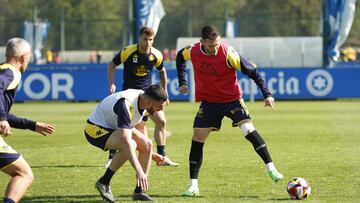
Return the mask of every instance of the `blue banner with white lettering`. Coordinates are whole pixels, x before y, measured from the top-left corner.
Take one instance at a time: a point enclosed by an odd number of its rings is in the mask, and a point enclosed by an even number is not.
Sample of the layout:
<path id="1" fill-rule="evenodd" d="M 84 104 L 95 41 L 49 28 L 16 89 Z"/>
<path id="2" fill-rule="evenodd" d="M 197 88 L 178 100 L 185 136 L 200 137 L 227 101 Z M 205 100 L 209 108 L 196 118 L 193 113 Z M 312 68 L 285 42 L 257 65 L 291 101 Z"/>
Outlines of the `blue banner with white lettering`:
<path id="1" fill-rule="evenodd" d="M 79 101 L 100 100 L 107 96 L 109 92 L 108 78 L 107 73 L 107 64 L 51 64 L 47 65 L 32 65 L 23 73 L 21 82 L 20 82 L 16 96 L 16 101 L 39 100 L 64 100 Z M 173 100 L 188 100 L 189 96 L 180 94 L 177 90 L 178 86 L 177 75 L 176 70 L 168 70 L 168 90 L 169 98 Z M 118 92 L 122 90 L 122 78 L 123 70 L 121 68 L 116 70 L 115 75 L 115 80 Z M 157 70 L 154 70 L 152 79 L 154 84 L 160 84 Z"/>
<path id="2" fill-rule="evenodd" d="M 40 100 L 62 100 L 79 101 L 100 100 L 108 95 L 109 89 L 107 75 L 107 64 L 58 64 L 54 65 L 31 65 L 23 75 L 21 83 L 19 85 L 15 101 Z M 360 68 L 334 68 L 330 69 L 304 68 L 288 68 L 264 69 L 258 68 L 265 79 L 269 89 L 276 99 L 325 99 L 348 98 L 360 98 L 360 80 Z M 168 91 L 170 100 L 189 100 L 190 95 L 183 95 L 178 92 L 178 82 L 176 69 L 166 66 L 167 67 L 168 83 Z M 255 99 L 263 99 L 259 89 L 256 86 L 247 76 L 243 75 L 239 72 L 238 75 L 239 83 L 243 91 L 243 97 L 249 100 L 251 92 L 254 92 Z M 122 70 L 121 68 L 116 71 L 115 80 L 118 92 L 122 89 Z M 159 84 L 158 70 L 154 70 L 153 75 L 153 83 Z"/>
<path id="3" fill-rule="evenodd" d="M 358 79 L 360 75 L 360 69 L 344 68 L 339 69 L 303 68 L 277 68 L 275 69 L 259 69 L 265 80 L 270 91 L 276 99 L 322 99 L 351 98 L 355 98 L 360 97 L 360 90 L 356 89 L 360 86 L 360 80 Z M 243 98 L 249 99 L 251 87 L 249 79 L 239 74 L 239 82 L 243 91 Z M 255 98 L 259 100 L 263 98 L 259 89 L 255 87 Z"/>
<path id="4" fill-rule="evenodd" d="M 165 15 L 165 11 L 162 3 L 161 0 L 136 0 L 135 3 L 135 13 L 136 19 L 135 17 L 136 22 L 135 31 L 135 43 L 137 43 L 139 39 L 138 40 L 139 35 L 138 34 L 141 28 L 145 26 L 153 29 L 155 34 L 156 34 L 161 20 Z"/>

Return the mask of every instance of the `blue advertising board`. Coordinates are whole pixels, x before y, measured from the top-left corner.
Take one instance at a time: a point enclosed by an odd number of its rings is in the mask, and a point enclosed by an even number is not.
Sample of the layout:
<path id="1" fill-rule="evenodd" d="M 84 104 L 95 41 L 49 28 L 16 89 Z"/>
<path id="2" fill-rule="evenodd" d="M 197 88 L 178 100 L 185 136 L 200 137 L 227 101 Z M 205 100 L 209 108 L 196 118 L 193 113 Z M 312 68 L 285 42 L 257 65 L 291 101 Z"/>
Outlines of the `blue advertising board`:
<path id="1" fill-rule="evenodd" d="M 353 69 L 349 68 L 339 69 L 309 68 L 274 68 L 270 69 L 259 69 L 265 80 L 270 91 L 276 99 L 325 99 L 348 98 L 356 98 L 360 97 L 360 90 L 356 89 L 360 86 L 360 80 L 358 79 L 360 75 L 360 69 Z M 238 76 L 240 84 L 243 90 L 243 97 L 248 100 L 251 88 L 249 79 L 239 74 Z M 261 91 L 256 88 L 255 93 L 255 99 L 262 99 Z"/>
<path id="2" fill-rule="evenodd" d="M 33 65 L 23 74 L 21 83 L 19 85 L 16 97 L 16 101 L 39 100 L 68 100 L 77 101 L 100 100 L 108 95 L 107 64 L 57 64 L 55 65 Z M 264 69 L 258 68 L 265 79 L 269 89 L 276 99 L 324 99 L 347 98 L 360 98 L 360 80 L 360 68 L 336 68 L 332 69 L 314 68 L 270 68 Z M 181 94 L 177 91 L 178 86 L 177 73 L 175 68 L 167 68 L 168 82 L 168 91 L 170 100 L 189 100 L 190 96 Z M 239 72 L 238 75 L 239 83 L 242 89 L 244 99 L 249 99 L 252 91 L 256 99 L 263 99 L 260 91 L 250 79 Z M 122 87 L 122 68 L 116 70 L 115 80 L 118 92 Z M 152 77 L 153 83 L 160 83 L 156 69 Z M 189 82 L 190 87 L 193 82 Z M 190 75 L 188 70 L 188 76 Z"/>
<path id="3" fill-rule="evenodd" d="M 16 101 L 41 100 L 62 100 L 79 101 L 100 100 L 107 96 L 109 91 L 109 88 L 107 76 L 107 64 L 54 64 L 50 65 L 32 65 L 23 73 L 21 82 L 20 82 L 16 96 Z M 168 70 L 168 92 L 170 100 L 188 100 L 189 95 L 180 94 L 177 90 L 178 86 L 176 70 Z M 117 87 L 117 91 L 121 91 L 122 87 L 122 68 L 118 68 L 115 73 L 115 82 Z M 159 84 L 159 78 L 156 70 L 154 70 L 153 78 L 152 79 L 154 84 Z"/>

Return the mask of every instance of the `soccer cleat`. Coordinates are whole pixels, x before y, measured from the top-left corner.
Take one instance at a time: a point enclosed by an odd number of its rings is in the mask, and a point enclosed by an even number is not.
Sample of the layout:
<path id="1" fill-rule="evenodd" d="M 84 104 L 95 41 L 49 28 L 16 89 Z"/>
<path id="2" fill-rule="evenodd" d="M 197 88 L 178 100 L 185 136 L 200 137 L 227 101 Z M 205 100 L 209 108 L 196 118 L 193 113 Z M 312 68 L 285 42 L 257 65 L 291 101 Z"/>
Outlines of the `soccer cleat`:
<path id="1" fill-rule="evenodd" d="M 132 198 L 134 201 L 154 201 L 154 199 L 145 193 L 144 192 L 136 193 L 134 191 Z"/>
<path id="2" fill-rule="evenodd" d="M 179 165 L 179 164 L 172 161 L 167 157 L 165 157 L 165 159 L 164 163 L 159 166 L 174 166 L 175 167 Z"/>
<path id="3" fill-rule="evenodd" d="M 276 170 L 270 170 L 272 171 L 268 171 L 268 173 L 272 180 L 276 183 L 282 179 L 283 179 L 283 175 Z"/>
<path id="4" fill-rule="evenodd" d="M 95 185 L 95 187 L 99 192 L 102 198 L 106 201 L 111 202 L 115 202 L 115 199 L 111 191 L 111 189 L 109 185 L 106 185 L 99 182 L 99 180 L 98 180 Z"/>
<path id="5" fill-rule="evenodd" d="M 190 197 L 194 197 L 199 196 L 199 191 L 198 187 L 196 187 L 191 185 L 187 190 L 180 194 L 183 196 Z"/>
<path id="6" fill-rule="evenodd" d="M 105 162 L 104 167 L 106 169 L 107 169 L 111 163 L 112 161 L 112 159 L 109 159 Z"/>

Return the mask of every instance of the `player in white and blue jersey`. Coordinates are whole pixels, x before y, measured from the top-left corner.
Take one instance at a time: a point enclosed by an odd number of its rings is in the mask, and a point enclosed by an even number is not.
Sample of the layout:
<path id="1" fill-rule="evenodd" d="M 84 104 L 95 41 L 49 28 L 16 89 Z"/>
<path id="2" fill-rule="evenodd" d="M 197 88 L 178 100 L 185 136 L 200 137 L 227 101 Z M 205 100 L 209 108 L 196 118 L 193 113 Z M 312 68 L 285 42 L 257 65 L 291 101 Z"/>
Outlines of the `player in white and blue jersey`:
<path id="1" fill-rule="evenodd" d="M 148 113 L 151 115 L 158 111 L 162 110 L 168 98 L 164 89 L 158 85 L 152 85 L 144 91 L 140 90 L 130 89 L 112 94 L 101 101 L 89 117 L 84 131 L 86 139 L 93 145 L 103 150 L 116 150 L 111 163 L 102 177 L 97 181 L 95 185 L 103 199 L 110 202 L 116 201 L 110 189 L 110 181 L 117 170 L 128 160 L 129 160 L 136 173 L 136 177 L 137 181 L 135 189 L 133 193 L 133 200 L 139 200 L 152 201 L 153 199 L 145 193 L 148 188 L 148 181 L 147 177 L 150 167 L 152 157 L 154 159 L 152 151 L 152 141 L 145 135 L 134 127 L 142 121 L 144 115 Z M 135 149 L 139 151 L 139 158 L 137 157 Z M 157 160 L 158 164 L 166 159 L 161 160 Z"/>

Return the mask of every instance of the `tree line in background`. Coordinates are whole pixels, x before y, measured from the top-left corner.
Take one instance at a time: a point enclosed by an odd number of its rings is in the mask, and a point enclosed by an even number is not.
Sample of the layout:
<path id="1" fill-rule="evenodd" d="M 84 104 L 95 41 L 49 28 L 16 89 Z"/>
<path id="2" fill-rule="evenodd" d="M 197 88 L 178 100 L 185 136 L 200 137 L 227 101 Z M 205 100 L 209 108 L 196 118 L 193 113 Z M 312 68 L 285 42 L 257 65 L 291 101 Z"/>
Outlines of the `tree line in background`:
<path id="1" fill-rule="evenodd" d="M 175 48 L 177 37 L 199 37 L 201 27 L 205 25 L 216 25 L 224 35 L 226 18 L 233 18 L 238 24 L 236 32 L 238 37 L 279 36 L 310 36 L 319 35 L 319 20 L 321 16 L 321 0 L 315 0 L 199 0 L 195 1 L 191 0 L 162 0 L 167 15 L 161 21 L 158 33 L 155 39 L 155 47 L 160 49 L 169 48 Z M 0 42 L 3 47 L 8 39 L 15 36 L 23 37 L 23 22 L 40 20 L 49 22 L 50 26 L 47 38 L 45 42 L 45 48 L 59 51 L 62 47 L 60 41 L 64 40 L 64 49 L 69 50 L 118 50 L 127 45 L 133 21 L 129 17 L 129 0 L 0 0 L 0 30 Z M 360 21 L 357 21 L 359 12 L 356 12 L 354 22 L 347 43 L 360 47 Z M 355 4 L 360 7 L 360 1 Z"/>

